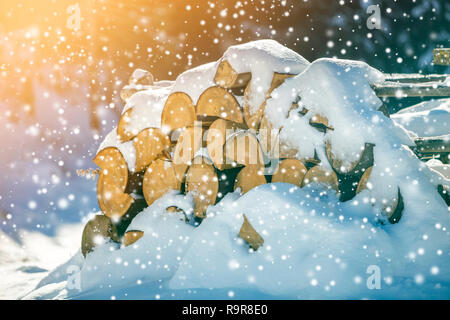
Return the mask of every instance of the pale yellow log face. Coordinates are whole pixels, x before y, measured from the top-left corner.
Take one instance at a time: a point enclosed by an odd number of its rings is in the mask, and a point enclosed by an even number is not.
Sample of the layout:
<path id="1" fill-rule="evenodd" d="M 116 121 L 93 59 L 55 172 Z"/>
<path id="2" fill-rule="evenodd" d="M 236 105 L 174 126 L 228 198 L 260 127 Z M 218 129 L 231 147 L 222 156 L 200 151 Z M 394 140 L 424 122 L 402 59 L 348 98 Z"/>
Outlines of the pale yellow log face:
<path id="1" fill-rule="evenodd" d="M 120 188 L 112 181 L 101 173 L 97 185 L 97 199 L 101 210 L 104 214 L 112 219 L 118 219 L 125 214 L 130 207 L 134 200 L 130 195 L 126 193 Z"/>
<path id="2" fill-rule="evenodd" d="M 146 201 L 149 206 L 156 200 L 162 196 L 166 193 L 171 190 L 178 190 L 179 192 L 181 186 L 180 182 L 177 178 L 174 168 L 171 162 L 163 159 L 155 159 L 146 170 L 143 181 L 143 191 L 144 197 Z"/>
<path id="3" fill-rule="evenodd" d="M 118 137 L 121 142 L 125 142 L 130 140 L 135 137 L 137 133 L 133 133 L 132 130 L 129 130 L 128 127 L 131 122 L 131 115 L 133 111 L 133 108 L 129 108 L 126 112 L 122 114 L 119 120 L 117 128 L 117 133 Z"/>
<path id="4" fill-rule="evenodd" d="M 368 181 L 370 177 L 372 170 L 373 167 L 372 166 L 368 168 L 367 168 L 363 174 L 359 182 L 356 190 L 356 194 L 360 193 L 363 190 L 367 189 L 368 185 Z"/>
<path id="5" fill-rule="evenodd" d="M 128 182 L 128 167 L 121 153 L 117 148 L 110 147 L 102 150 L 98 153 L 94 159 L 94 161 L 101 169 L 97 185 L 97 197 L 100 208 L 105 215 L 111 218 L 118 218 L 125 214 L 133 201 L 132 197 L 124 192 Z"/>
<path id="6" fill-rule="evenodd" d="M 213 166 L 205 163 L 200 164 L 194 163 L 188 170 L 186 177 L 186 191 L 194 197 L 194 212 L 197 217 L 204 218 L 207 208 L 215 203 L 217 196 L 219 184 L 218 183 L 218 179 Z"/>
<path id="7" fill-rule="evenodd" d="M 207 147 L 208 153 L 215 166 L 220 170 L 229 169 L 233 167 L 231 163 L 226 163 L 226 160 L 224 152 L 224 147 L 226 140 L 227 135 L 229 135 L 237 131 L 243 129 L 242 125 L 226 120 L 222 119 L 218 119 L 213 122 L 208 130 L 207 135 Z"/>
<path id="8" fill-rule="evenodd" d="M 186 93 L 180 92 L 173 92 L 168 98 L 165 104 L 161 117 L 161 122 L 162 128 L 164 132 L 171 132 L 178 129 L 188 127 L 193 127 L 196 119 L 195 107 L 193 103 L 191 98 Z"/>
<path id="9" fill-rule="evenodd" d="M 230 89 L 237 88 L 241 88 L 247 85 L 251 78 L 251 73 L 243 73 L 239 74 L 234 70 L 228 61 L 224 60 L 225 61 L 221 61 L 218 67 L 214 78 L 214 82 L 221 87 Z"/>
<path id="10" fill-rule="evenodd" d="M 243 123 L 243 116 L 238 102 L 234 96 L 225 89 L 220 87 L 211 87 L 206 89 L 199 98 L 196 109 L 197 109 L 197 117 L 202 116 L 218 117 L 238 123 Z"/>
<path id="11" fill-rule="evenodd" d="M 236 178 L 234 189 L 241 188 L 241 194 L 245 194 L 252 189 L 260 185 L 268 183 L 264 175 L 264 167 L 256 165 L 251 165 L 243 168 L 239 173 Z"/>
<path id="12" fill-rule="evenodd" d="M 143 130 L 138 134 L 134 140 L 134 145 L 136 153 L 135 172 L 143 171 L 145 168 L 165 150 L 168 150 L 170 146 L 170 141 L 168 137 L 157 128 L 148 128 Z"/>
<path id="13" fill-rule="evenodd" d="M 264 159 L 262 150 L 258 140 L 255 135 L 248 131 L 242 131 L 235 134 L 228 138 L 224 146 L 226 163 L 231 163 L 235 162 L 239 165 L 264 165 Z"/>
<path id="14" fill-rule="evenodd" d="M 280 182 L 289 183 L 294 185 L 301 186 L 305 175 L 307 170 L 304 164 L 300 161 L 296 159 L 285 159 L 280 162 L 272 177 L 272 182 Z"/>
<path id="15" fill-rule="evenodd" d="M 133 244 L 141 238 L 143 237 L 144 233 L 143 231 L 135 230 L 129 230 L 131 231 L 127 231 L 122 238 L 122 245 L 125 246 L 129 246 Z"/>
<path id="16" fill-rule="evenodd" d="M 264 244 L 264 240 L 260 235 L 254 228 L 250 223 L 245 215 L 243 215 L 244 219 L 244 221 L 242 225 L 239 233 L 238 236 L 246 242 L 252 249 L 256 251 L 261 246 Z"/>
<path id="17" fill-rule="evenodd" d="M 173 161 L 176 165 L 185 165 L 189 164 L 194 157 L 197 152 L 201 149 L 203 141 L 203 131 L 201 127 L 195 126 L 197 127 L 190 127 L 186 129 L 181 132 L 174 150 Z"/>
<path id="18" fill-rule="evenodd" d="M 338 183 L 338 179 L 336 173 L 330 170 L 325 169 L 320 166 L 315 166 L 307 171 L 305 175 L 302 184 L 302 188 L 309 184 L 314 183 L 322 184 L 323 185 L 338 192 L 339 192 Z"/>

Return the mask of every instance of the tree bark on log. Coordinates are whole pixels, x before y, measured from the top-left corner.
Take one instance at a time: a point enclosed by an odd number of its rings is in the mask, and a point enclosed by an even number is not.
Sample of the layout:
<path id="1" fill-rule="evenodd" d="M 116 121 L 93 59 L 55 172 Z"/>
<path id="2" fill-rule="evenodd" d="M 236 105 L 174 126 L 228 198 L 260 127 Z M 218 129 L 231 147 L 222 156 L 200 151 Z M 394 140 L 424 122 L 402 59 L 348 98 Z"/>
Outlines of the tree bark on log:
<path id="1" fill-rule="evenodd" d="M 115 226 L 107 216 L 101 215 L 97 215 L 87 223 L 83 231 L 81 245 L 81 250 L 84 257 L 89 253 L 93 251 L 94 247 L 103 243 L 110 240 L 116 242 L 120 241 L 119 240 L 118 234 Z"/>

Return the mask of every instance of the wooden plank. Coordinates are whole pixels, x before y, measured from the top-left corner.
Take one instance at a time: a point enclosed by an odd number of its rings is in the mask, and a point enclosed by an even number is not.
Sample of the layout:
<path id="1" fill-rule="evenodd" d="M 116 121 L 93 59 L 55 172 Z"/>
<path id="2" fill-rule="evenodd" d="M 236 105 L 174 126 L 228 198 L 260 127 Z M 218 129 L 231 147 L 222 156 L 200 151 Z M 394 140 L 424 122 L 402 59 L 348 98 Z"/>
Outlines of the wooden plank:
<path id="1" fill-rule="evenodd" d="M 434 49 L 433 54 L 434 62 L 436 65 L 440 65 L 449 66 L 450 64 L 450 48 L 436 48 L 438 49 Z"/>
<path id="2" fill-rule="evenodd" d="M 450 153 L 450 134 L 448 135 L 433 137 L 428 137 L 418 138 L 414 141 L 416 145 L 415 150 L 420 153 L 426 155 L 424 154 L 429 154 L 433 153 L 437 154 L 446 153 Z"/>
<path id="3" fill-rule="evenodd" d="M 390 74 L 385 74 L 385 81 L 394 82 L 418 83 L 441 81 L 445 81 L 448 78 L 450 78 L 450 74 L 417 74 L 419 73 L 413 74 L 405 74 L 394 73 Z"/>
<path id="4" fill-rule="evenodd" d="M 374 84 L 373 88 L 375 92 L 378 97 L 395 97 L 399 98 L 412 97 L 450 97 L 450 86 L 445 85 L 441 82 L 434 81 L 425 83 L 406 83 L 386 81 L 385 82 Z"/>

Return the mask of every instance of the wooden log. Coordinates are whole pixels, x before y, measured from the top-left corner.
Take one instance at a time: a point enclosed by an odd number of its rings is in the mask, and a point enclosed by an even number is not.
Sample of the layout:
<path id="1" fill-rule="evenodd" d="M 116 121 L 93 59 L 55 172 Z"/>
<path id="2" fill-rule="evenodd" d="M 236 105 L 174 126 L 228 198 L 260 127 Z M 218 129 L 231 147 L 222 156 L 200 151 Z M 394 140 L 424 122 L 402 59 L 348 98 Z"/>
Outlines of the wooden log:
<path id="1" fill-rule="evenodd" d="M 206 217 L 206 211 L 209 206 L 215 203 L 218 191 L 218 177 L 212 164 L 208 164 L 206 159 L 200 159 L 197 162 L 195 158 L 193 163 L 189 168 L 186 175 L 186 185 L 185 189 L 187 193 L 192 195 L 194 200 L 194 215 L 198 218 L 202 219 Z"/>
<path id="2" fill-rule="evenodd" d="M 170 214 L 175 214 L 179 216 L 181 221 L 183 221 L 187 223 L 189 222 L 189 220 L 184 210 L 176 206 L 170 206 L 166 208 L 166 212 Z"/>
<path id="3" fill-rule="evenodd" d="M 128 127 L 131 122 L 131 116 L 134 108 L 130 108 L 122 114 L 119 120 L 117 128 L 117 135 L 119 139 L 121 142 L 125 142 L 130 140 L 134 138 L 138 133 L 136 130 L 130 129 Z"/>
<path id="4" fill-rule="evenodd" d="M 249 99 L 250 90 L 251 84 L 251 80 L 248 84 L 244 93 L 244 101 L 243 110 L 245 122 L 249 128 L 254 130 L 258 130 L 265 108 L 267 99 L 269 98 L 273 90 L 281 85 L 285 80 L 296 75 L 290 74 L 280 73 L 274 72 L 270 87 L 266 94 L 266 97 L 262 105 L 256 107 L 249 104 Z"/>
<path id="5" fill-rule="evenodd" d="M 237 73 L 232 67 L 228 61 L 222 60 L 219 65 L 217 69 L 216 73 L 214 77 L 214 81 L 218 86 L 229 89 L 238 88 L 246 87 L 251 78 L 251 72 L 243 73 Z"/>
<path id="6" fill-rule="evenodd" d="M 302 187 L 312 184 L 318 184 L 326 186 L 328 189 L 332 189 L 339 193 L 338 183 L 338 179 L 335 172 L 320 165 L 317 165 L 308 170 L 305 175 L 302 183 Z"/>
<path id="7" fill-rule="evenodd" d="M 264 167 L 257 165 L 248 165 L 241 169 L 236 178 L 234 189 L 241 188 L 241 194 L 245 194 L 252 189 L 260 185 L 268 183 L 264 175 Z"/>
<path id="8" fill-rule="evenodd" d="M 265 154 L 271 158 L 278 158 L 279 154 L 278 149 L 279 151 L 278 145 L 276 148 L 276 155 L 274 156 L 273 152 L 274 146 L 276 146 L 279 141 L 278 136 L 280 130 L 275 130 L 265 114 L 261 118 L 260 126 L 258 132 L 258 136 L 262 150 Z"/>
<path id="9" fill-rule="evenodd" d="M 102 215 L 97 215 L 87 223 L 82 233 L 81 250 L 84 257 L 89 253 L 93 251 L 94 247 L 111 240 L 115 242 L 119 242 L 119 239 L 115 225 L 112 223 L 111 219 L 106 216 Z"/>
<path id="10" fill-rule="evenodd" d="M 390 199 L 383 199 L 384 201 L 381 212 L 382 216 L 387 218 L 390 223 L 394 224 L 400 221 L 404 209 L 404 205 L 403 198 L 400 191 L 399 187 L 396 195 Z M 365 171 L 360 181 L 356 190 L 357 194 L 366 189 L 371 190 L 372 188 L 369 182 L 370 176 L 372 172 L 373 167 L 371 166 Z"/>
<path id="11" fill-rule="evenodd" d="M 403 74 L 393 73 L 391 74 L 385 74 L 385 81 L 401 83 L 416 83 L 437 82 L 441 82 L 446 80 L 450 75 L 446 74 Z"/>
<path id="12" fill-rule="evenodd" d="M 220 87 L 210 87 L 203 92 L 200 96 L 196 106 L 197 116 L 200 121 L 202 117 L 216 117 L 242 124 L 244 122 L 243 117 L 240 106 L 238 102 L 234 96 L 225 89 Z"/>
<path id="13" fill-rule="evenodd" d="M 136 93 L 142 91 L 147 90 L 152 88 L 152 86 L 148 85 L 143 85 L 137 84 L 139 85 L 127 85 L 122 88 L 120 92 L 120 97 L 123 102 L 126 103 L 131 96 L 132 96 Z"/>
<path id="14" fill-rule="evenodd" d="M 327 130 L 334 130 L 334 129 L 329 123 L 328 118 L 324 116 L 319 114 L 316 114 L 312 116 L 309 121 L 309 124 L 314 127 L 318 130 L 322 132 L 326 133 Z"/>
<path id="15" fill-rule="evenodd" d="M 301 187 L 303 179 L 307 171 L 306 166 L 300 161 L 296 159 L 287 159 L 280 161 L 272 177 L 271 183 L 279 182 L 288 183 Z"/>
<path id="16" fill-rule="evenodd" d="M 129 85 L 153 85 L 154 81 L 154 77 L 153 76 L 149 71 L 142 69 L 138 69 L 140 68 L 134 70 L 132 74 L 130 75 L 129 82 L 128 80 Z"/>
<path id="17" fill-rule="evenodd" d="M 228 137 L 232 134 L 240 130 L 244 130 L 246 127 L 240 124 L 219 118 L 214 121 L 209 128 L 207 132 L 207 136 L 206 140 L 208 153 L 215 166 L 219 170 L 223 170 L 232 168 L 234 166 L 230 163 L 226 163 L 224 148 L 225 143 Z"/>
<path id="18" fill-rule="evenodd" d="M 372 87 L 378 97 L 394 97 L 398 98 L 413 97 L 446 97 L 450 96 L 450 86 L 446 85 L 442 82 L 411 83 L 401 83 L 385 81 L 386 82 L 378 83 L 374 84 Z"/>
<path id="19" fill-rule="evenodd" d="M 371 189 L 371 185 L 369 185 L 369 180 L 371 172 L 372 172 L 373 166 L 371 166 L 365 170 L 360 180 L 356 189 L 356 194 L 358 194 L 363 190 L 367 189 Z"/>
<path id="20" fill-rule="evenodd" d="M 449 66 L 450 64 L 450 48 L 437 48 L 433 50 L 433 54 L 434 64 L 439 65 Z"/>
<path id="21" fill-rule="evenodd" d="M 101 170 L 97 184 L 97 197 L 100 208 L 105 215 L 111 218 L 117 218 L 124 215 L 133 202 L 133 198 L 129 194 L 125 193 L 127 187 L 129 174 L 127 164 L 119 150 L 113 147 L 108 147 L 99 152 L 94 159 L 94 161 L 101 169 Z"/>
<path id="22" fill-rule="evenodd" d="M 173 166 L 171 162 L 167 160 L 159 158 L 153 161 L 146 169 L 143 181 L 143 191 L 144 197 L 149 207 L 156 200 L 171 190 L 175 190 L 180 191 L 181 187 L 181 182 L 177 177 Z"/>
<path id="23" fill-rule="evenodd" d="M 134 147 L 136 152 L 135 171 L 136 172 L 142 171 L 155 159 L 165 150 L 168 150 L 170 146 L 170 141 L 167 135 L 164 134 L 160 129 L 156 128 L 148 128 L 143 130 L 138 134 L 134 140 Z"/>
<path id="24" fill-rule="evenodd" d="M 369 143 L 365 144 L 363 149 L 347 163 L 344 162 L 344 155 L 339 155 L 339 153 L 333 152 L 331 144 L 328 140 L 326 143 L 326 155 L 331 166 L 336 173 L 339 181 L 340 199 L 342 201 L 347 201 L 353 198 L 356 194 L 357 186 L 363 175 L 369 167 L 373 166 L 374 162 L 374 158 L 373 151 L 374 145 Z"/>
<path id="25" fill-rule="evenodd" d="M 117 231 L 119 235 L 119 237 L 122 237 L 126 231 L 128 227 L 134 218 L 146 208 L 148 207 L 148 206 L 145 200 L 142 196 L 136 196 L 133 200 L 132 204 L 131 205 L 124 215 L 121 216 L 119 220 L 113 219 L 113 222 L 116 226 Z"/>
<path id="26" fill-rule="evenodd" d="M 447 185 L 439 184 L 437 189 L 439 193 L 445 202 L 447 206 L 450 206 L 450 187 Z"/>
<path id="27" fill-rule="evenodd" d="M 336 152 L 332 147 L 331 142 L 327 140 L 325 149 L 328 160 L 334 171 L 340 174 L 345 174 L 353 172 L 358 165 L 363 165 L 363 169 L 367 168 L 373 164 L 373 144 L 365 144 L 364 148 L 362 148 L 358 154 L 353 155 L 351 161 L 346 161 L 344 154 L 339 154 L 339 151 Z M 366 163 L 364 164 L 360 164 L 363 159 Z"/>
<path id="28" fill-rule="evenodd" d="M 428 137 L 416 138 L 414 141 L 416 146 L 415 150 L 420 153 L 427 154 L 433 154 L 450 153 L 450 134 L 446 135 L 433 137 Z"/>
<path id="29" fill-rule="evenodd" d="M 171 94 L 167 99 L 161 115 L 161 124 L 164 132 L 170 133 L 174 130 L 193 126 L 196 119 L 195 107 L 190 96 L 183 92 L 175 92 Z"/>
<path id="30" fill-rule="evenodd" d="M 243 166 L 254 165 L 264 165 L 264 158 L 262 150 L 258 140 L 254 134 L 249 131 L 243 130 L 244 131 L 239 131 L 227 138 L 224 146 L 225 158 L 226 164 L 245 165 Z"/>
<path id="31" fill-rule="evenodd" d="M 244 221 L 239 232 L 238 236 L 242 239 L 255 251 L 264 244 L 264 240 L 259 234 L 253 227 L 250 223 L 244 213 L 243 217 Z"/>
<path id="32" fill-rule="evenodd" d="M 181 182 L 185 182 L 185 174 L 188 168 L 192 163 L 192 161 L 196 153 L 202 148 L 203 144 L 203 131 L 202 127 L 196 126 L 184 129 L 181 131 L 176 145 L 173 152 L 173 165 L 177 178 Z"/>
<path id="33" fill-rule="evenodd" d="M 144 233 L 143 231 L 137 230 L 130 230 L 125 233 L 121 240 L 123 246 L 127 247 L 133 244 L 141 238 L 143 237 Z"/>

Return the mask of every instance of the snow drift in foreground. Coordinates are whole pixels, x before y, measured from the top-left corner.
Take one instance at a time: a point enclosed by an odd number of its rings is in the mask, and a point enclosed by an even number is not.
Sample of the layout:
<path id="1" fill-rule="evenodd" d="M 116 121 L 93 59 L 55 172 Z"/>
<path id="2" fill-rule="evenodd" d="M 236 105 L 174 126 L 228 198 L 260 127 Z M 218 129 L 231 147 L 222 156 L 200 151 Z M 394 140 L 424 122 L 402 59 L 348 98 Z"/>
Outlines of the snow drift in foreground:
<path id="1" fill-rule="evenodd" d="M 127 230 L 144 230 L 144 236 L 133 245 L 120 248 L 117 244 L 107 243 L 97 247 L 84 261 L 79 254 L 49 275 L 27 298 L 176 298 L 384 298 L 450 298 L 450 219 L 447 206 L 435 189 L 444 179 L 419 160 L 406 146 L 413 143 L 404 129 L 378 111 L 381 103 L 370 87 L 373 83 L 382 80 L 382 74 L 364 63 L 346 60 L 320 59 L 308 65 L 300 59 L 302 72 L 275 89 L 267 103 L 265 112 L 275 128 L 281 128 L 280 137 L 299 150 L 297 158 L 311 157 L 316 152 L 323 165 L 329 165 L 324 150 L 325 141 L 331 141 L 334 152 L 344 159 L 354 159 L 366 142 L 374 144 L 374 166 L 369 181 L 369 187 L 347 202 L 341 202 L 334 192 L 313 183 L 302 189 L 292 185 L 279 183 L 262 185 L 240 197 L 238 192 L 229 194 L 207 211 L 207 219 L 197 227 L 187 224 L 179 216 L 165 212 L 166 207 L 176 205 L 190 215 L 193 210 L 192 198 L 172 192 L 159 199 L 135 218 Z M 237 236 L 243 221 L 243 213 L 266 242 L 255 253 Z M 405 207 L 401 221 L 390 225 L 380 213 L 387 200 L 395 197 L 400 189 Z M 323 133 L 309 127 L 309 117 L 315 113 L 326 116 L 334 129 Z M 80 269 L 71 276 L 80 283 L 80 288 L 64 287 L 67 280 L 66 269 L 72 266 Z M 303 117 L 289 111 L 294 101 L 310 111 Z M 380 289 L 376 283 L 371 275 L 380 274 Z M 214 70 L 211 63 L 205 70 Z"/>

